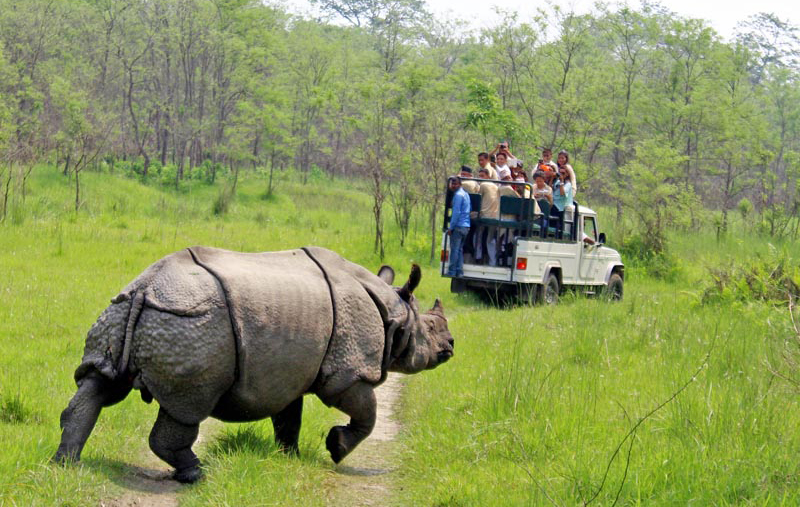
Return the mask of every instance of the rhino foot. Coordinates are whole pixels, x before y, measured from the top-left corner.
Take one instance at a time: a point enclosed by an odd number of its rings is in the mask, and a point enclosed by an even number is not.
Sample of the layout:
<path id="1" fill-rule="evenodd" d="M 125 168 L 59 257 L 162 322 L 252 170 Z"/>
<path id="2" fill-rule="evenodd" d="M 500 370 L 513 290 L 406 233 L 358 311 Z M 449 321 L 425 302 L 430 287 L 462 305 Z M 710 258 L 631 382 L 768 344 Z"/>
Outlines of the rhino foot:
<path id="1" fill-rule="evenodd" d="M 334 463 L 338 464 L 350 451 L 346 445 L 346 439 L 345 435 L 346 429 L 344 426 L 335 426 L 330 431 L 326 439 L 326 447 L 329 452 Z"/>
<path id="2" fill-rule="evenodd" d="M 177 481 L 184 484 L 191 484 L 196 482 L 200 480 L 203 476 L 202 469 L 198 466 L 191 467 L 175 471 L 172 478 Z"/>
<path id="3" fill-rule="evenodd" d="M 55 464 L 62 465 L 67 465 L 79 461 L 79 457 L 78 457 L 73 453 L 63 451 L 59 448 L 55 454 L 50 461 Z"/>

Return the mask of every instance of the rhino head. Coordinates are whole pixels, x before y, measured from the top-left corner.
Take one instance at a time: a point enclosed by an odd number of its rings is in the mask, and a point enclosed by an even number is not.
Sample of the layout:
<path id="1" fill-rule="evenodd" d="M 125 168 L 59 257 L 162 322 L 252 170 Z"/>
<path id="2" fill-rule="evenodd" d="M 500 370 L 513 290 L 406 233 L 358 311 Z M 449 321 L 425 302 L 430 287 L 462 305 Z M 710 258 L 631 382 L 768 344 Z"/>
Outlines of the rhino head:
<path id="1" fill-rule="evenodd" d="M 413 293 L 421 279 L 421 269 L 415 264 L 412 268 L 408 281 L 400 288 L 395 289 L 401 301 L 408 306 L 408 316 L 403 326 L 396 332 L 391 354 L 392 358 L 387 370 L 408 374 L 434 368 L 450 359 L 453 354 L 454 340 L 449 330 L 441 301 L 437 298 L 433 307 L 425 313 L 420 313 L 417 300 Z M 377 275 L 391 286 L 395 273 L 387 266 L 383 266 Z"/>

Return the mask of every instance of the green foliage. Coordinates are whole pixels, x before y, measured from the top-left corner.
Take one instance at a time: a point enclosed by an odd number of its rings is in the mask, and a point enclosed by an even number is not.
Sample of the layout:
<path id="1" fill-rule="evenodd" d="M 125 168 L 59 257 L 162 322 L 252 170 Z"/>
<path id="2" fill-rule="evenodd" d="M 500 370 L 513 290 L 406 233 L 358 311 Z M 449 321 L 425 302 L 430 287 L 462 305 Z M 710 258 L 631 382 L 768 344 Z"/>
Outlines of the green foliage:
<path id="1" fill-rule="evenodd" d="M 728 262 L 721 266 L 709 268 L 709 279 L 705 284 L 701 299 L 704 304 L 719 303 L 760 301 L 775 304 L 785 305 L 790 301 L 800 298 L 800 269 L 786 251 L 772 248 L 769 254 L 744 262 L 738 261 Z"/>
<path id="2" fill-rule="evenodd" d="M 682 275 L 681 265 L 672 253 L 668 250 L 663 249 L 659 251 L 655 250 L 652 243 L 645 235 L 637 234 L 627 238 L 623 244 L 619 246 L 619 251 L 627 266 L 638 268 L 643 268 L 645 273 L 653 278 L 673 282 L 677 281 Z"/>
<path id="3" fill-rule="evenodd" d="M 747 221 L 747 220 L 751 215 L 754 208 L 752 203 L 746 198 L 742 198 L 737 205 L 737 209 L 742 217 L 743 221 Z"/>
<path id="4" fill-rule="evenodd" d="M 635 158 L 619 169 L 624 179 L 617 184 L 617 195 L 621 202 L 640 218 L 642 232 L 640 236 L 644 248 L 653 254 L 658 254 L 664 251 L 666 246 L 666 234 L 676 217 L 684 211 L 680 206 L 680 197 L 684 192 L 678 183 L 685 175 L 681 171 L 681 165 L 686 161 L 686 157 L 667 145 L 663 141 L 647 140 L 637 144 Z"/>
<path id="5" fill-rule="evenodd" d="M 22 424 L 38 422 L 40 418 L 26 404 L 18 392 L 13 396 L 8 396 L 0 393 L 0 423 Z"/>
<path id="6" fill-rule="evenodd" d="M 176 182 L 178 181 L 177 177 L 178 169 L 175 164 L 167 164 L 166 166 L 160 167 L 158 173 L 160 177 L 160 181 L 161 185 L 166 186 L 175 186 Z"/>
<path id="7" fill-rule="evenodd" d="M 219 190 L 216 198 L 214 201 L 212 208 L 212 213 L 217 216 L 225 215 L 228 211 L 235 197 L 231 186 L 225 185 Z"/>

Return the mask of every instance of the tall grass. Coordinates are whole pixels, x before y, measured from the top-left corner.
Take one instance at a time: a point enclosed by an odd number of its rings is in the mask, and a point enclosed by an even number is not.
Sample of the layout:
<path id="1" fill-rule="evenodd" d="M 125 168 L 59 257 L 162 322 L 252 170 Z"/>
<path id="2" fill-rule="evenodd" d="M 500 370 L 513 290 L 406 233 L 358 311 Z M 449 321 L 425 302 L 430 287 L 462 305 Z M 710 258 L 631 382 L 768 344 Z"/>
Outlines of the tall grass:
<path id="1" fill-rule="evenodd" d="M 671 237 L 670 250 L 680 269 L 673 281 L 652 279 L 644 267 L 628 266 L 624 301 L 618 304 L 566 295 L 557 307 L 493 307 L 471 294 L 451 295 L 448 283 L 428 261 L 429 247 L 424 217 L 413 218 L 421 224 L 399 249 L 398 231 L 388 222 L 388 261 L 402 278 L 413 261 L 426 267 L 418 294 L 425 309 L 441 296 L 456 343 L 456 356 L 441 368 L 412 377 L 401 405 L 404 426 L 394 503 L 401 505 L 575 505 L 592 499 L 610 469 L 594 504 L 649 505 L 796 505 L 799 499 L 797 455 L 800 448 L 798 393 L 771 374 L 766 366 L 782 360 L 783 339 L 793 333 L 785 308 L 745 301 L 701 304 L 709 269 L 737 260 L 768 258 L 770 243 L 745 231 L 717 239 L 713 230 Z M 43 168 L 32 175 L 29 194 L 16 219 L 0 225 L 0 449 L 0 505 L 88 505 L 121 495 L 130 466 L 159 467 L 146 446 L 158 407 L 142 403 L 134 393 L 118 405 L 104 410 L 85 450 L 81 467 L 54 467 L 47 462 L 59 443 L 58 416 L 76 390 L 71 376 L 82 355 L 85 333 L 116 292 L 156 259 L 195 243 L 246 251 L 285 249 L 311 244 L 328 247 L 374 270 L 381 264 L 374 252 L 370 197 L 349 182 L 313 181 L 307 187 L 280 180 L 277 193 L 265 199 L 265 179 L 243 176 L 225 214 L 214 214 L 214 204 L 225 181 L 213 185 L 191 180 L 177 190 L 111 175 L 87 173 L 83 179 L 85 203 L 78 214 L 71 210 L 73 187 L 52 169 Z M 318 505 L 330 503 L 332 465 L 323 446 L 326 431 L 340 415 L 310 397 L 305 406 L 300 460 L 276 453 L 269 422 L 225 426 L 218 438 L 198 447 L 207 472 L 204 483 L 178 491 L 181 505 Z M 614 451 L 638 421 L 681 388 L 700 367 L 700 374 L 673 400 L 642 423 L 608 467 Z M 772 243 L 797 266 L 800 245 Z M 616 235 L 609 215 L 599 212 L 613 245 Z"/>
<path id="2" fill-rule="evenodd" d="M 413 382 L 404 404 L 404 419 L 410 423 L 405 436 L 405 490 L 413 496 L 408 501 L 446 505 L 571 505 L 585 503 L 597 493 L 614 451 L 635 423 L 690 382 L 676 398 L 644 421 L 610 466 L 609 476 L 594 502 L 600 506 L 617 502 L 623 505 L 797 504 L 800 494 L 797 484 L 800 410 L 796 394 L 774 378 L 763 364 L 769 350 L 777 348 L 773 334 L 786 332 L 774 323 L 786 320 L 785 310 L 756 304 L 740 308 L 700 307 L 696 297 L 682 288 L 636 279 L 629 280 L 625 299 L 620 305 L 576 298 L 552 309 L 539 307 L 476 312 L 462 316 L 450 325 L 457 342 L 453 363 Z"/>

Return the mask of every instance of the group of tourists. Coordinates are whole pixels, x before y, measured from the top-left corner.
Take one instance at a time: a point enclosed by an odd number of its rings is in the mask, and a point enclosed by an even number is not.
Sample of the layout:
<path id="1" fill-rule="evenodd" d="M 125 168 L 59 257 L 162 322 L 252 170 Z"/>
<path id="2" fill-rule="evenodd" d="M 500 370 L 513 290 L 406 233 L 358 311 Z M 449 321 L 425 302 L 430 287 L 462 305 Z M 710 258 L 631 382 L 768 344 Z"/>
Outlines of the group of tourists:
<path id="1" fill-rule="evenodd" d="M 500 142 L 492 151 L 479 153 L 477 175 L 469 166 L 462 166 L 460 174 L 449 179 L 448 188 L 454 192 L 452 203 L 452 213 L 447 233 L 450 237 L 450 251 L 449 276 L 463 276 L 464 255 L 468 255 L 470 263 L 487 264 L 491 266 L 504 265 L 510 252 L 511 231 L 491 225 L 471 226 L 473 220 L 481 218 L 498 219 L 515 217 L 500 217 L 500 198 L 504 196 L 533 199 L 537 220 L 542 238 L 546 237 L 550 226 L 555 227 L 555 237 L 561 239 L 566 207 L 572 203 L 577 189 L 575 173 L 569 162 L 569 154 L 565 151 L 559 151 L 556 162 L 552 161 L 552 151 L 548 148 L 542 149 L 542 157 L 535 166 L 531 179 L 527 174 L 523 162 L 511 153 L 507 142 Z M 480 194 L 480 210 L 471 210 L 469 194 Z"/>

